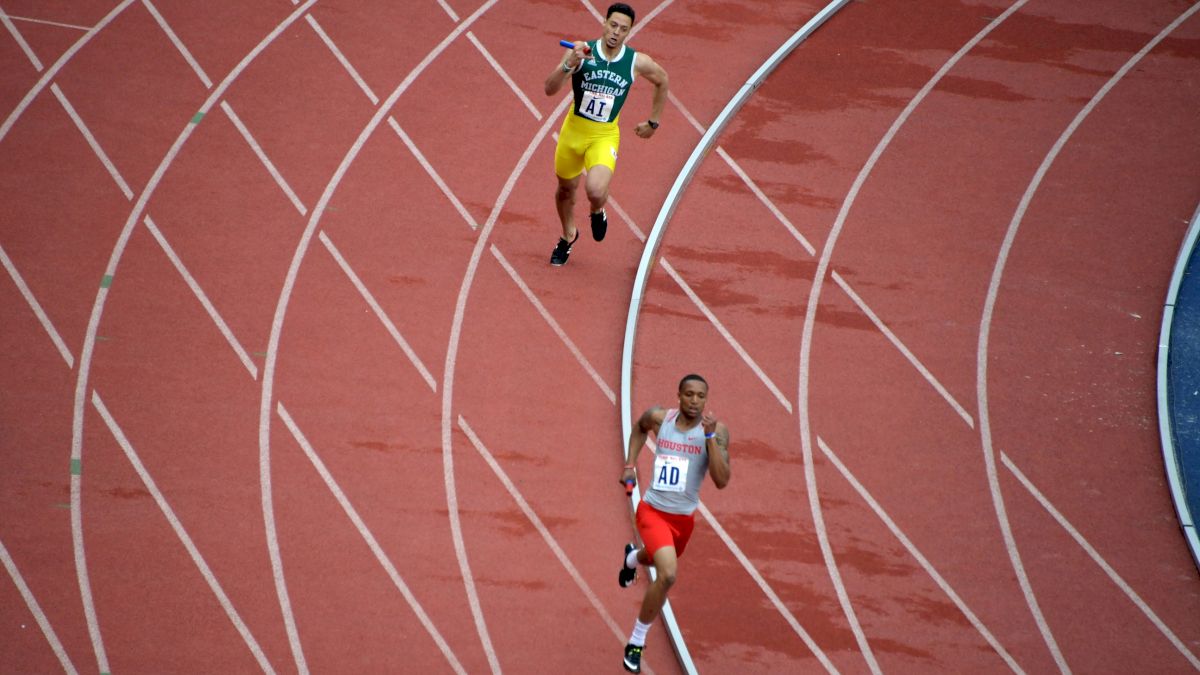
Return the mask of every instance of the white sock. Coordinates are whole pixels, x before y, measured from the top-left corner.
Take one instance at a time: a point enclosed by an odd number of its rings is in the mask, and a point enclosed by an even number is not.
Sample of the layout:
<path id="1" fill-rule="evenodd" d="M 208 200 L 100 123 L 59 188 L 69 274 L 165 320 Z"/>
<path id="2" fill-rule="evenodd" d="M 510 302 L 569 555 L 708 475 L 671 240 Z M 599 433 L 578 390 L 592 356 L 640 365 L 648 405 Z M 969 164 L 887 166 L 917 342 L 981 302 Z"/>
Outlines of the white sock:
<path id="1" fill-rule="evenodd" d="M 650 624 L 644 624 L 639 620 L 635 620 L 635 625 L 629 641 L 633 646 L 644 646 L 647 632 L 650 628 Z"/>
<path id="2" fill-rule="evenodd" d="M 625 563 L 626 568 L 633 569 L 637 568 L 638 562 L 638 549 L 633 549 L 627 556 Z"/>

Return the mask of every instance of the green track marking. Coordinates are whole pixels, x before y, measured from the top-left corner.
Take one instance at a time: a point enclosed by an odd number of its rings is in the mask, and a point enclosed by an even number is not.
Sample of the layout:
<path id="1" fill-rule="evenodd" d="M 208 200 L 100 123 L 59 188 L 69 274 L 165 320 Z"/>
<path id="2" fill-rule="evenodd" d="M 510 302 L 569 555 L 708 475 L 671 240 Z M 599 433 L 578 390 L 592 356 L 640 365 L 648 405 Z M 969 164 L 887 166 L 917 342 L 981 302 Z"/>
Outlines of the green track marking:
<path id="1" fill-rule="evenodd" d="M 106 336 L 97 336 L 96 339 L 98 341 L 107 341 L 112 339 Z"/>
<path id="2" fill-rule="evenodd" d="M 81 459 L 71 459 L 70 470 L 72 475 L 81 475 Z"/>
<path id="3" fill-rule="evenodd" d="M 198 125 L 205 115 L 204 111 L 200 111 L 195 114 L 191 120 L 191 124 Z"/>
<path id="4" fill-rule="evenodd" d="M 56 503 L 52 505 L 56 508 L 67 509 L 68 509 L 72 506 L 68 503 Z"/>
<path id="5" fill-rule="evenodd" d="M 101 288 L 108 288 L 111 286 L 113 279 L 113 275 L 103 275 L 101 283 Z"/>
<path id="6" fill-rule="evenodd" d="M 264 358 L 268 355 L 266 351 L 255 351 L 257 352 L 253 352 L 253 355 Z"/>

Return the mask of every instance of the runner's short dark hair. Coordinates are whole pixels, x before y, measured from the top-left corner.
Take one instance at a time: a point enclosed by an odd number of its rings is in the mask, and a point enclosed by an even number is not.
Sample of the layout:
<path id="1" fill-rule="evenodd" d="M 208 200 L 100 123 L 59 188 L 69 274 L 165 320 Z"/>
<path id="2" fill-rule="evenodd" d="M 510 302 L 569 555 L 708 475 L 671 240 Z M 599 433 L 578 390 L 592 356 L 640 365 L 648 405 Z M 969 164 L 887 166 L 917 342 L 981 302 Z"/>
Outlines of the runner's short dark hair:
<path id="1" fill-rule="evenodd" d="M 614 13 L 621 13 L 629 16 L 631 20 L 631 25 L 635 20 L 635 14 L 633 8 L 629 5 L 625 3 L 613 3 L 607 10 L 605 17 L 607 19 Z"/>
<path id="2" fill-rule="evenodd" d="M 705 379 L 698 374 L 691 373 L 684 376 L 679 383 L 679 391 L 682 391 L 685 384 L 689 381 L 698 381 L 704 384 L 707 390 L 709 385 Z"/>

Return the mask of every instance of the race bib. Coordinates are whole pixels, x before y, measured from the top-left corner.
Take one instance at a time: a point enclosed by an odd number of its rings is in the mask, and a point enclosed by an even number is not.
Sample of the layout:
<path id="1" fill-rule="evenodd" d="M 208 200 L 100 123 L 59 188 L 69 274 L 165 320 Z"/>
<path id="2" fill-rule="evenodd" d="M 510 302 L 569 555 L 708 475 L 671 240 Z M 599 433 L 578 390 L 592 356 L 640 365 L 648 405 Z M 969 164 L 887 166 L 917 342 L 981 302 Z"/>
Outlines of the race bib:
<path id="1" fill-rule="evenodd" d="M 656 456 L 654 467 L 654 476 L 652 484 L 653 489 L 670 492 L 683 492 L 686 487 L 686 481 L 690 460 L 684 457 L 660 454 Z"/>
<path id="2" fill-rule="evenodd" d="M 602 122 L 609 122 L 615 101 L 615 97 L 611 95 L 584 90 L 582 99 L 579 108 L 579 114 L 595 121 Z"/>

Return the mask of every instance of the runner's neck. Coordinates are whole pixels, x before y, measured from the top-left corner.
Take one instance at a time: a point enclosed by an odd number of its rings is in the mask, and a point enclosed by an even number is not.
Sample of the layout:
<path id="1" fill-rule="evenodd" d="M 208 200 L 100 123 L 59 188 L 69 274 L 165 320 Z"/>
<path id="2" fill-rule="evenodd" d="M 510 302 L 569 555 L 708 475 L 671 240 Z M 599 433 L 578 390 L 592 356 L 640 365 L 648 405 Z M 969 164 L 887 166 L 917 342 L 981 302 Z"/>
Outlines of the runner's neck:
<path id="1" fill-rule="evenodd" d="M 611 56 L 609 54 L 606 46 L 603 39 L 597 40 L 597 53 L 607 62 L 611 62 L 616 55 L 620 53 L 621 49 L 619 46 L 616 50 L 616 53 Z"/>

